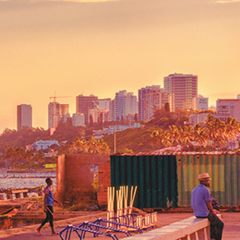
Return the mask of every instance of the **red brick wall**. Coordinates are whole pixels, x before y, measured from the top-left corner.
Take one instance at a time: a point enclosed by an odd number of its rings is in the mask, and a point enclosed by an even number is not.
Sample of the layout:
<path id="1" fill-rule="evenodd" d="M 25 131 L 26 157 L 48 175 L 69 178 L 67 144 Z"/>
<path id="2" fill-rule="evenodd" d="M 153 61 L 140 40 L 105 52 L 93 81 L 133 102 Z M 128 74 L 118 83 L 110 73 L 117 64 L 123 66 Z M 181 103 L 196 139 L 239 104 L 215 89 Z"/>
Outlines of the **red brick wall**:
<path id="1" fill-rule="evenodd" d="M 111 182 L 110 165 L 110 161 L 108 161 L 103 164 L 99 166 L 99 187 L 98 198 L 98 202 L 100 207 L 106 207 L 107 205 L 107 188 L 111 186 Z"/>
<path id="2" fill-rule="evenodd" d="M 94 195 L 92 183 L 93 183 L 93 174 L 90 170 L 90 166 L 93 164 L 98 165 L 103 163 L 110 159 L 109 155 L 80 154 L 65 154 L 67 155 L 62 155 L 58 157 L 57 162 L 57 199 L 62 202 L 78 203 L 82 201 L 86 202 L 94 199 Z"/>

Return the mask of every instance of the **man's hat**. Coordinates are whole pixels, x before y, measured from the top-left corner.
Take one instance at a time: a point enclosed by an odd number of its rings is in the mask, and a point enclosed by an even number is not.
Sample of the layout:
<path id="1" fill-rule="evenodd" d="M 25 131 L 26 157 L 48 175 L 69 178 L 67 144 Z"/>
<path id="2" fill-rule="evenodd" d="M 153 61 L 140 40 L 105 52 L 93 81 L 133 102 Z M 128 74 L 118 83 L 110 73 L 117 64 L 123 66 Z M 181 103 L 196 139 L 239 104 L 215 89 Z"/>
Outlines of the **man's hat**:
<path id="1" fill-rule="evenodd" d="M 211 178 L 210 178 L 208 173 L 203 173 L 198 175 L 198 180 L 200 181 L 207 180 L 211 180 Z"/>

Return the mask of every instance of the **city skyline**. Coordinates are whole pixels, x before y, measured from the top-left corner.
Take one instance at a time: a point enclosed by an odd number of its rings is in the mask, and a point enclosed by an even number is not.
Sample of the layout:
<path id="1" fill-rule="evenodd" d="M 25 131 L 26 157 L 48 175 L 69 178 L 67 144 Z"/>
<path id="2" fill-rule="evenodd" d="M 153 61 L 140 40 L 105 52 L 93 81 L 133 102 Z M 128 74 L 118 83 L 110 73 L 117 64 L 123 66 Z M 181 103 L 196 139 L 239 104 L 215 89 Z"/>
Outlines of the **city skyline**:
<path id="1" fill-rule="evenodd" d="M 76 112 L 75 97 L 80 94 L 87 95 L 93 94 L 101 98 L 109 98 L 113 99 L 116 92 L 123 90 L 137 94 L 138 89 L 146 86 L 157 85 L 163 86 L 163 78 L 174 73 L 194 74 L 198 76 L 198 92 L 209 99 L 209 106 L 216 105 L 217 98 L 236 98 L 240 87 L 238 62 L 240 57 L 238 45 L 240 38 L 239 28 L 240 22 L 239 10 L 240 6 L 239 1 L 218 1 L 210 0 L 192 1 L 188 0 L 176 1 L 172 0 L 168 1 L 150 0 L 86 1 L 40 1 L 21 0 L 17 1 L 0 0 L 0 26 L 1 36 L 0 43 L 1 85 L 0 92 L 1 100 L 0 105 L 1 112 L 0 133 L 6 128 L 16 129 L 17 116 L 16 106 L 20 104 L 31 104 L 33 111 L 33 127 L 42 127 L 47 130 L 47 106 L 52 96 L 73 96 L 68 99 L 59 99 L 59 103 L 65 103 L 70 105 L 70 114 Z"/>

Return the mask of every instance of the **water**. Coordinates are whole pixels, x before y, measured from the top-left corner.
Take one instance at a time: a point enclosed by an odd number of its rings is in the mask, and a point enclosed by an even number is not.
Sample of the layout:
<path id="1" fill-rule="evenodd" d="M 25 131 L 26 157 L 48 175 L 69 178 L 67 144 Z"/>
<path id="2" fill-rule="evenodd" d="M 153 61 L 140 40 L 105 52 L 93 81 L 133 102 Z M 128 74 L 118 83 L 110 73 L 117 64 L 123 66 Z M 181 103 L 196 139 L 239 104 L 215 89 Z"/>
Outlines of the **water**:
<path id="1" fill-rule="evenodd" d="M 42 185 L 46 185 L 45 179 L 48 177 L 51 177 L 53 181 L 53 187 L 56 187 L 56 172 L 46 172 L 26 173 L 14 173 L 0 172 L 0 189 L 13 188 L 33 188 Z"/>

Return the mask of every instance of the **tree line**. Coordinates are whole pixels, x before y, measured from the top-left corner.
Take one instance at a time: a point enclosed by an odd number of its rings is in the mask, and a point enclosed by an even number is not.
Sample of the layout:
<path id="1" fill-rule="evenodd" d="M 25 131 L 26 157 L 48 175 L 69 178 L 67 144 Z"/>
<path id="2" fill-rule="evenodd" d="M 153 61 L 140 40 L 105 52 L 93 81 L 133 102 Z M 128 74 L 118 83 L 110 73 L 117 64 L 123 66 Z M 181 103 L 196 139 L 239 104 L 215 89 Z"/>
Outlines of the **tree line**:
<path id="1" fill-rule="evenodd" d="M 5 168 L 20 169 L 37 169 L 42 168 L 44 164 L 51 163 L 55 163 L 55 156 L 51 157 L 45 157 L 44 155 L 46 152 L 58 150 L 59 154 L 64 153 L 64 154 L 79 153 L 102 154 L 106 153 L 110 153 L 110 150 L 107 144 L 101 139 L 96 140 L 92 136 L 88 140 L 86 139 L 77 137 L 69 143 L 61 143 L 59 147 L 55 144 L 49 147 L 48 149 L 36 151 L 36 149 L 24 150 L 26 149 L 22 147 L 18 147 L 14 148 L 5 144 L 4 160 L 0 161 L 0 166 Z"/>
<path id="2" fill-rule="evenodd" d="M 225 122 L 224 122 L 218 118 L 215 118 L 211 115 L 209 115 L 207 121 L 201 124 L 198 124 L 194 127 L 186 125 L 178 127 L 174 125 L 169 126 L 169 129 L 165 130 L 160 128 L 155 130 L 151 133 L 151 143 L 155 146 L 159 146 L 159 148 L 175 146 L 179 145 L 183 147 L 184 146 L 189 146 L 193 142 L 200 150 L 204 147 L 210 146 L 214 149 L 224 149 L 229 150 L 229 144 L 231 141 L 236 139 L 239 134 L 240 128 L 240 124 L 236 119 L 232 117 L 228 117 Z"/>

